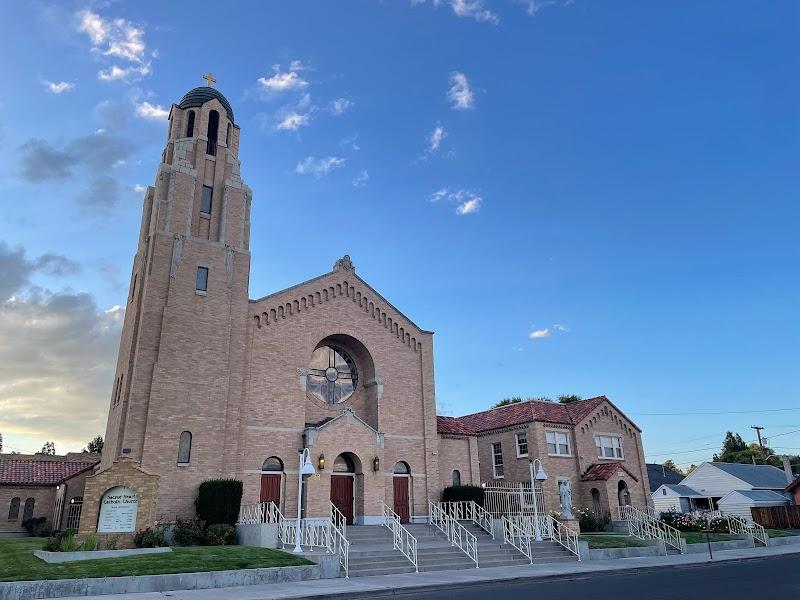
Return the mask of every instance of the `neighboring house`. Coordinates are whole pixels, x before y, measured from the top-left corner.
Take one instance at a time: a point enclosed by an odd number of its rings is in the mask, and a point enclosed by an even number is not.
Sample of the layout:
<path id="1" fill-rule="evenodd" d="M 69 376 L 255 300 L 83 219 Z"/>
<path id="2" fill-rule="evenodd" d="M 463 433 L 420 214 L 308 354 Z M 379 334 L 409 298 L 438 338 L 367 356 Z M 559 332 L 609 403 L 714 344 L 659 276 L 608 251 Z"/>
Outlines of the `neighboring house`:
<path id="1" fill-rule="evenodd" d="M 45 517 L 54 529 L 77 528 L 81 512 L 85 479 L 100 459 L 99 454 L 83 453 L 69 453 L 63 456 L 40 455 L 0 454 L 0 535 L 18 535 L 26 532 L 23 522 L 30 518 Z"/>
<path id="2" fill-rule="evenodd" d="M 651 493 L 664 484 L 679 484 L 685 476 L 681 473 L 675 470 L 668 468 L 661 464 L 653 464 L 650 463 L 646 464 Z"/>
<path id="3" fill-rule="evenodd" d="M 752 520 L 752 515 L 751 508 L 756 507 L 789 506 L 790 502 L 788 498 L 772 490 L 737 490 L 730 492 L 718 501 L 718 505 L 720 512 L 724 515 L 737 515 L 748 520 Z"/>
<path id="4" fill-rule="evenodd" d="M 651 494 L 656 511 L 677 510 L 688 512 L 696 510 L 720 510 L 724 513 L 727 506 L 731 506 L 730 502 L 739 503 L 744 502 L 743 497 L 733 497 L 724 505 L 720 505 L 720 501 L 732 492 L 761 491 L 770 491 L 776 495 L 753 495 L 752 501 L 764 502 L 772 499 L 775 505 L 781 505 L 784 498 L 781 494 L 788 483 L 785 471 L 769 465 L 756 465 L 732 463 L 704 462 L 677 484 L 662 484 Z"/>
<path id="5" fill-rule="evenodd" d="M 800 506 L 800 477 L 792 481 L 784 490 L 784 494 L 787 495 L 793 499 L 794 504 Z"/>
<path id="6" fill-rule="evenodd" d="M 543 488 L 546 510 L 559 510 L 558 482 L 570 480 L 574 507 L 591 509 L 599 514 L 616 514 L 617 506 L 628 504 L 643 508 L 649 504 L 649 487 L 641 440 L 641 430 L 604 396 L 566 404 L 538 401 L 526 401 L 460 417 L 438 417 L 438 432 L 448 438 L 477 438 L 477 450 L 481 481 L 490 486 L 505 483 L 530 483 L 529 461 L 539 458 L 548 476 Z"/>

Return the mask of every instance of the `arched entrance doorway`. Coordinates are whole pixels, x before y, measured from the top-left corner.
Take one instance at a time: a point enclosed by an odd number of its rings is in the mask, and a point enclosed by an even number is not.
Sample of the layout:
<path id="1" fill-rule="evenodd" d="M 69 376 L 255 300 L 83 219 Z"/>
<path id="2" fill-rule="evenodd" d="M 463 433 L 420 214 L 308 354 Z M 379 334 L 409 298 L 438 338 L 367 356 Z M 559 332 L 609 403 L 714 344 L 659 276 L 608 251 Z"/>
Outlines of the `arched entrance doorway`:
<path id="1" fill-rule="evenodd" d="M 354 521 L 354 498 L 355 476 L 359 467 L 358 460 L 352 453 L 341 453 L 335 460 L 333 466 L 333 471 L 331 476 L 330 501 L 345 517 L 347 524 L 352 525 Z"/>
<path id="2" fill-rule="evenodd" d="M 399 516 L 401 523 L 408 523 L 410 520 L 410 476 L 411 474 L 409 465 L 405 461 L 400 461 L 395 464 L 393 471 L 393 478 L 394 512 Z"/>
<path id="3" fill-rule="evenodd" d="M 630 492 L 627 486 L 626 482 L 621 480 L 618 484 L 618 501 L 620 506 L 629 506 L 631 503 Z"/>
<path id="4" fill-rule="evenodd" d="M 281 495 L 284 466 L 280 458 L 272 456 L 265 460 L 262 465 L 262 469 L 260 493 L 260 502 L 264 503 L 273 502 L 281 510 Z"/>
<path id="5" fill-rule="evenodd" d="M 591 488 L 591 496 L 593 512 L 596 517 L 602 517 L 602 508 L 600 494 L 599 490 L 596 488 Z"/>

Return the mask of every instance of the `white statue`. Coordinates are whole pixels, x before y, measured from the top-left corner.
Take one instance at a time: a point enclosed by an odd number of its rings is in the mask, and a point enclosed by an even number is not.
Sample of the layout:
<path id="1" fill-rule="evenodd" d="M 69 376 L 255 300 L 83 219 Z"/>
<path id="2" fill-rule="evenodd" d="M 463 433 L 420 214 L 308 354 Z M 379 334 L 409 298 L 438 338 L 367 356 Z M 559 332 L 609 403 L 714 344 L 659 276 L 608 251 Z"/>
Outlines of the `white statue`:
<path id="1" fill-rule="evenodd" d="M 559 492 L 562 509 L 562 519 L 574 519 L 574 516 L 572 512 L 572 503 L 571 484 L 570 480 L 564 480 L 559 482 Z"/>

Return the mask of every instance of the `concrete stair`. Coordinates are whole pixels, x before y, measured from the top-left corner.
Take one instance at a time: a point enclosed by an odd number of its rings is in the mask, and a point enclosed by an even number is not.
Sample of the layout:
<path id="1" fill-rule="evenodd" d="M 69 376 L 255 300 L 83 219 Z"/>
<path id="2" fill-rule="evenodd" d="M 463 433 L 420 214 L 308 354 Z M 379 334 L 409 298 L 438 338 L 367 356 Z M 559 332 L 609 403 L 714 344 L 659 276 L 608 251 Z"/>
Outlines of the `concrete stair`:
<path id="1" fill-rule="evenodd" d="M 345 537 L 350 541 L 349 570 L 351 577 L 396 574 L 414 572 L 414 567 L 409 560 L 393 547 L 391 532 L 385 526 L 348 526 Z M 406 528 L 417 540 L 417 553 L 420 572 L 475 568 L 475 564 L 459 548 L 452 546 L 444 535 L 436 528 L 427 524 L 407 524 Z M 514 548 L 492 538 L 486 531 L 470 522 L 463 522 L 464 527 L 476 536 L 478 544 L 478 561 L 480 567 L 497 567 L 529 564 L 529 560 Z M 534 543 L 534 564 L 577 560 L 576 557 L 554 542 Z"/>

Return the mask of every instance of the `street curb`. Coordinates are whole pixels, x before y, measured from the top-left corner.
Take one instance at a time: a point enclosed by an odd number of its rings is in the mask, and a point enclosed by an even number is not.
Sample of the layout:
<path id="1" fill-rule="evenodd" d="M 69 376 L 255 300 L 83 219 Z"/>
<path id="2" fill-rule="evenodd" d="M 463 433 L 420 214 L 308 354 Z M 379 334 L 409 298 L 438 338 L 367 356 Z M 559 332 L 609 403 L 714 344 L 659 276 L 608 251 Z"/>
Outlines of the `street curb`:
<path id="1" fill-rule="evenodd" d="M 604 570 L 541 575 L 524 575 L 477 581 L 448 583 L 446 582 L 416 586 L 398 587 L 382 590 L 352 590 L 337 592 L 323 592 L 302 596 L 292 596 L 290 600 L 332 600 L 342 598 L 370 598 L 399 597 L 438 591 L 445 588 L 449 591 L 455 592 L 465 589 L 490 586 L 500 583 L 518 583 L 525 582 L 581 579 L 596 576 L 611 576 L 619 574 L 635 574 L 658 570 L 673 570 L 729 563 L 753 562 L 793 553 L 784 554 L 720 559 L 706 559 L 701 562 L 645 566 Z M 800 547 L 796 550 L 800 554 Z"/>

